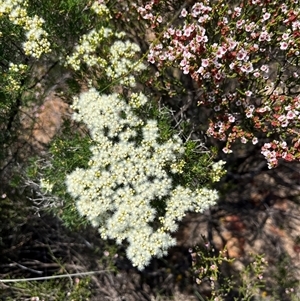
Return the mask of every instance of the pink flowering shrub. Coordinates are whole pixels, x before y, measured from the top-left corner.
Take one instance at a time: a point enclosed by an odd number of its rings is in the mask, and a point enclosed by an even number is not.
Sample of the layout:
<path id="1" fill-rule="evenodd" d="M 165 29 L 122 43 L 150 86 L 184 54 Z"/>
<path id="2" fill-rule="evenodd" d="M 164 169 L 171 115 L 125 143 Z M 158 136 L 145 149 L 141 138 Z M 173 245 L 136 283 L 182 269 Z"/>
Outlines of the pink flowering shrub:
<path id="1" fill-rule="evenodd" d="M 256 0 L 241 1 L 238 5 L 229 5 L 227 1 L 204 1 L 182 6 L 177 15 L 168 23 L 163 19 L 161 5 L 166 5 L 161 1 L 150 0 L 146 5 L 137 7 L 138 13 L 156 34 L 156 40 L 151 44 L 148 56 L 149 63 L 155 64 L 161 74 L 169 66 L 179 68 L 185 74 L 190 75 L 199 88 L 198 104 L 209 107 L 212 111 L 207 132 L 208 135 L 226 142 L 223 152 L 230 153 L 233 142 L 249 143 L 262 145 L 261 152 L 268 162 L 269 168 L 276 167 L 280 158 L 289 161 L 300 159 L 300 111 L 299 66 L 298 57 L 300 53 L 300 6 L 297 0 L 280 1 Z"/>

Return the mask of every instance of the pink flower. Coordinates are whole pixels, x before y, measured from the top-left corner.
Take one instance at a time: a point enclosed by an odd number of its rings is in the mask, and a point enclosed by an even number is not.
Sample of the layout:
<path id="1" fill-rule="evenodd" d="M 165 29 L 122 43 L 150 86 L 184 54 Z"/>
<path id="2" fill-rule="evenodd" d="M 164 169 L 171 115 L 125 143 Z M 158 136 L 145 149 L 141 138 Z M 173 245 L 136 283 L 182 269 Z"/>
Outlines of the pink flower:
<path id="1" fill-rule="evenodd" d="M 218 121 L 216 125 L 216 127 L 220 127 L 219 128 L 223 127 L 223 122 L 219 121 Z"/>
<path id="2" fill-rule="evenodd" d="M 259 108 L 256 109 L 256 112 L 261 113 L 263 113 L 267 111 L 270 111 L 270 107 L 266 106 Z"/>
<path id="3" fill-rule="evenodd" d="M 209 60 L 207 59 L 201 59 L 201 66 L 205 68 L 206 67 L 209 65 Z"/>
<path id="4" fill-rule="evenodd" d="M 227 154 L 232 153 L 232 150 L 228 149 L 230 148 L 224 147 L 222 150 L 223 152 Z"/>
<path id="5" fill-rule="evenodd" d="M 272 147 L 271 143 L 266 143 L 263 145 L 263 149 L 264 148 L 268 149 Z"/>
<path id="6" fill-rule="evenodd" d="M 184 58 L 189 59 L 194 56 L 187 50 L 184 50 L 183 55 Z"/>
<path id="7" fill-rule="evenodd" d="M 218 72 L 218 73 L 215 74 L 214 77 L 217 81 L 220 81 L 222 78 L 222 74 Z"/>
<path id="8" fill-rule="evenodd" d="M 222 58 L 223 56 L 226 52 L 227 51 L 226 48 L 221 46 L 221 47 L 218 48 L 216 54 L 216 55 L 218 58 Z"/>
<path id="9" fill-rule="evenodd" d="M 158 16 L 156 19 L 157 22 L 160 23 L 164 20 L 163 19 L 162 16 Z"/>
<path id="10" fill-rule="evenodd" d="M 229 67 L 232 71 L 235 67 L 236 65 L 233 61 L 232 63 L 230 63 Z"/>
<path id="11" fill-rule="evenodd" d="M 263 21 L 265 21 L 269 19 L 271 15 L 270 13 L 266 12 L 263 16 Z"/>
<path id="12" fill-rule="evenodd" d="M 279 144 L 282 149 L 284 149 L 288 146 L 287 145 L 286 141 L 281 141 L 283 142 L 279 142 L 281 143 Z"/>
<path id="13" fill-rule="evenodd" d="M 268 168 L 271 169 L 277 166 L 278 164 L 278 160 L 275 158 L 271 158 L 273 159 L 268 160 Z"/>
<path id="14" fill-rule="evenodd" d="M 183 68 L 183 73 L 186 74 L 190 73 L 189 72 L 189 69 L 190 67 L 191 66 L 187 65 Z"/>
<path id="15" fill-rule="evenodd" d="M 249 62 L 245 64 L 241 67 L 241 71 L 245 72 L 246 73 L 251 73 L 253 70 L 253 66 L 251 62 Z"/>
<path id="16" fill-rule="evenodd" d="M 196 41 L 199 43 L 204 42 L 205 44 L 208 40 L 207 36 L 203 35 L 204 36 L 198 35 L 196 37 Z"/>
<path id="17" fill-rule="evenodd" d="M 163 61 L 167 58 L 166 57 L 165 54 L 160 54 L 159 57 L 160 60 Z"/>
<path id="18" fill-rule="evenodd" d="M 169 29 L 168 27 L 168 32 L 170 35 L 174 35 L 175 34 L 175 30 L 174 29 L 170 27 Z"/>
<path id="19" fill-rule="evenodd" d="M 203 4 L 198 2 L 192 7 L 191 15 L 195 18 L 201 13 L 201 4 L 203 7 Z"/>
<path id="20" fill-rule="evenodd" d="M 269 66 L 267 65 L 262 65 L 260 68 L 260 70 L 267 73 L 269 70 Z"/>
<path id="21" fill-rule="evenodd" d="M 165 39 L 169 39 L 170 38 L 170 34 L 168 32 L 164 32 L 163 36 Z"/>
<path id="22" fill-rule="evenodd" d="M 225 16 L 224 18 L 223 16 L 222 21 L 224 24 L 228 24 L 228 20 Z"/>
<path id="23" fill-rule="evenodd" d="M 155 62 L 155 60 L 153 54 L 149 54 L 148 57 L 148 62 L 150 62 L 152 64 L 156 63 Z"/>
<path id="24" fill-rule="evenodd" d="M 198 70 L 195 72 L 200 74 L 203 75 L 205 71 L 205 70 L 201 65 Z"/>
<path id="25" fill-rule="evenodd" d="M 300 28 L 300 21 L 298 20 L 297 20 L 293 22 L 292 25 L 293 31 L 299 30 Z"/>
<path id="26" fill-rule="evenodd" d="M 238 18 L 241 14 L 241 12 L 242 8 L 240 7 L 236 7 L 234 8 L 235 14 Z"/>
<path id="27" fill-rule="evenodd" d="M 280 115 L 278 118 L 279 121 L 281 122 L 285 121 L 286 117 L 285 115 Z"/>
<path id="28" fill-rule="evenodd" d="M 147 20 L 152 20 L 154 16 L 153 15 L 152 13 L 148 13 L 150 14 L 146 14 L 142 17 Z"/>
<path id="29" fill-rule="evenodd" d="M 188 63 L 187 59 L 185 58 L 181 60 L 180 65 L 182 67 L 186 66 Z"/>
<path id="30" fill-rule="evenodd" d="M 182 31 L 178 29 L 177 29 L 175 33 L 176 33 L 176 36 L 181 37 L 182 35 Z"/>
<path id="31" fill-rule="evenodd" d="M 206 13 L 206 15 L 199 17 L 198 22 L 201 24 L 210 19 L 210 18 Z"/>
<path id="32" fill-rule="evenodd" d="M 187 37 L 189 37 L 191 35 L 192 31 L 190 27 L 188 27 L 184 29 L 183 35 Z"/>
<path id="33" fill-rule="evenodd" d="M 181 12 L 180 16 L 184 18 L 186 17 L 188 13 L 186 9 L 184 7 Z"/>
<path id="34" fill-rule="evenodd" d="M 262 31 L 260 35 L 258 40 L 261 42 L 264 41 L 271 41 L 271 39 L 270 34 L 266 31 L 264 31 L 266 30 Z"/>
<path id="35" fill-rule="evenodd" d="M 282 50 L 286 50 L 288 47 L 288 43 L 284 41 L 280 42 L 280 49 Z"/>
<path id="36" fill-rule="evenodd" d="M 247 60 L 248 53 L 242 48 L 237 54 L 237 59 L 241 61 L 243 60 Z"/>
<path id="37" fill-rule="evenodd" d="M 172 53 L 168 53 L 167 56 L 168 60 L 171 61 L 175 60 L 175 57 Z"/>
<path id="38" fill-rule="evenodd" d="M 285 40 L 287 40 L 289 38 L 289 34 L 287 33 L 283 33 L 282 35 L 282 39 Z"/>
<path id="39" fill-rule="evenodd" d="M 231 51 L 235 49 L 238 44 L 238 42 L 231 40 L 229 42 L 228 50 Z"/>
<path id="40" fill-rule="evenodd" d="M 241 141 L 243 144 L 247 143 L 248 140 L 244 137 L 241 137 Z"/>
<path id="41" fill-rule="evenodd" d="M 256 77 L 256 78 L 260 77 L 261 74 L 257 71 L 253 73 L 254 77 Z"/>
<path id="42" fill-rule="evenodd" d="M 252 32 L 255 26 L 255 24 L 256 23 L 252 22 L 251 23 L 246 25 L 245 28 L 246 32 Z"/>
<path id="43" fill-rule="evenodd" d="M 248 111 L 247 113 L 246 111 L 246 117 L 249 118 L 253 117 L 253 112 L 252 111 Z"/>
<path id="44" fill-rule="evenodd" d="M 236 22 L 236 26 L 238 29 L 242 27 L 242 26 L 245 22 L 245 20 L 239 20 Z"/>
<path id="45" fill-rule="evenodd" d="M 228 121 L 232 123 L 235 122 L 235 117 L 233 115 L 229 114 Z"/>

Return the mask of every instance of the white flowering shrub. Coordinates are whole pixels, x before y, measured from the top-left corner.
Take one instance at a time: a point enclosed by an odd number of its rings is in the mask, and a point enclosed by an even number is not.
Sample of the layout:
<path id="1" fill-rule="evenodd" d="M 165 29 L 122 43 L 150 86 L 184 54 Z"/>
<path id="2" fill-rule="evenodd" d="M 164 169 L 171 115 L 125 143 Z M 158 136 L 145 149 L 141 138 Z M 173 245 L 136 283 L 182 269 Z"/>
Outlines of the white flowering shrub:
<path id="1" fill-rule="evenodd" d="M 36 59 L 40 58 L 42 54 L 50 53 L 50 43 L 47 38 L 48 34 L 43 28 L 44 20 L 36 15 L 31 15 L 28 11 L 28 1 L 14 0 L 0 0 L 0 36 L 1 42 L 0 51 L 2 54 L 3 63 L 0 70 L 1 75 L 1 80 L 0 91 L 5 94 L 5 98 L 0 101 L 0 108 L 4 109 L 5 115 L 10 109 L 12 104 L 15 100 L 16 95 L 21 91 L 23 80 L 26 78 L 27 72 L 30 68 L 28 64 L 29 60 L 24 56 L 30 56 Z M 29 61 L 33 62 L 34 60 Z"/>
<path id="2" fill-rule="evenodd" d="M 88 169 L 79 168 L 68 175 L 66 181 L 68 192 L 76 199 L 79 212 L 87 218 L 95 227 L 99 227 L 99 231 L 103 239 L 112 238 L 119 244 L 128 242 L 127 255 L 134 265 L 143 270 L 153 256 L 160 257 L 166 254 L 169 247 L 175 245 L 175 240 L 170 234 L 178 229 L 176 222 L 182 219 L 186 211 L 192 211 L 201 212 L 216 202 L 218 196 L 216 191 L 205 188 L 193 190 L 175 184 L 171 176 L 181 171 L 176 166 L 176 162 L 182 164 L 180 160 L 184 152 L 184 145 L 179 136 L 175 135 L 167 141 L 159 142 L 159 129 L 155 120 L 143 120 L 134 113 L 134 109 L 143 106 L 148 99 L 141 93 L 132 95 L 128 102 L 119 94 L 101 95 L 93 88 L 74 99 L 73 107 L 76 111 L 73 116 L 75 120 L 86 124 L 95 143 L 91 148 L 92 155 Z"/>
<path id="3" fill-rule="evenodd" d="M 0 74 L 0 92 L 1 96 L 0 103 L 0 142 L 1 146 L 0 157 L 0 171 L 6 163 L 16 151 L 9 149 L 13 145 L 12 141 L 20 134 L 16 129 L 19 119 L 19 108 L 24 105 L 25 99 L 23 92 L 28 88 L 30 72 L 32 66 L 42 55 L 50 52 L 50 43 L 48 40 L 48 34 L 44 28 L 44 19 L 39 17 L 29 9 L 28 1 L 14 0 L 0 0 L 0 51 L 1 55 Z"/>
<path id="4" fill-rule="evenodd" d="M 21 26 L 25 31 L 26 40 L 23 44 L 23 48 L 26 55 L 29 55 L 38 58 L 44 53 L 50 52 L 50 43 L 47 38 L 48 34 L 42 27 L 44 20 L 36 15 L 32 17 L 28 16 L 27 10 L 28 2 L 21 0 L 2 0 L 0 3 L 0 18 L 7 16 L 10 21 L 15 25 Z"/>
<path id="5" fill-rule="evenodd" d="M 127 248 L 127 257 L 141 270 L 149 263 L 152 257 L 160 257 L 166 254 L 168 249 L 176 243 L 172 235 L 177 229 L 178 223 L 188 211 L 201 212 L 216 202 L 217 191 L 202 186 L 194 189 L 187 185 L 189 181 L 181 181 L 189 166 L 185 160 L 186 146 L 178 135 L 161 135 L 160 128 L 155 114 L 149 120 L 143 111 L 150 100 L 136 88 L 136 74 L 140 75 L 147 68 L 140 58 L 140 47 L 129 40 L 124 32 L 115 29 L 111 21 L 112 16 L 104 1 L 96 1 L 81 8 L 83 13 L 87 9 L 90 17 L 81 22 L 90 26 L 82 27 L 73 23 L 72 33 L 78 33 L 72 38 L 64 37 L 60 24 L 72 22 L 70 17 L 65 23 L 58 22 L 61 11 L 76 12 L 78 5 L 63 2 L 59 4 L 45 2 L 38 13 L 46 19 L 36 15 L 39 5 L 38 1 L 23 2 L 19 0 L 7 1 L 0 1 L 0 18 L 15 30 L 16 44 L 20 46 L 15 56 L 11 50 L 1 88 L 5 93 L 13 95 L 9 114 L 3 111 L 10 118 L 16 111 L 13 105 L 21 106 L 22 102 L 19 97 L 26 88 L 33 62 L 49 52 L 48 31 L 51 36 L 53 56 L 57 56 L 61 72 L 69 72 L 69 66 L 74 70 L 73 75 L 87 82 L 92 82 L 102 91 L 118 91 L 123 90 L 124 94 L 102 94 L 92 88 L 75 99 L 73 107 L 75 111 L 74 120 L 85 123 L 90 132 L 92 142 L 88 137 L 80 134 L 75 140 L 76 133 L 64 140 L 54 140 L 48 151 L 52 156 L 39 173 L 32 169 L 37 181 L 31 182 L 39 186 L 41 199 L 45 204 L 45 208 L 64 208 L 68 216 L 64 221 L 71 225 L 76 222 L 80 224 L 78 213 L 98 229 L 103 239 L 115 239 L 118 244 L 125 244 Z M 7 26 L 2 25 L 2 32 L 5 38 L 9 37 Z M 48 16 L 47 12 L 52 9 L 56 12 Z M 73 147 L 82 149 L 74 154 Z M 66 25 L 67 35 L 71 32 Z M 68 174 L 64 185 L 63 179 Z M 42 60 L 50 58 L 45 55 Z M 25 56 L 33 56 L 30 60 Z M 74 208 L 75 201 L 78 211 Z"/>

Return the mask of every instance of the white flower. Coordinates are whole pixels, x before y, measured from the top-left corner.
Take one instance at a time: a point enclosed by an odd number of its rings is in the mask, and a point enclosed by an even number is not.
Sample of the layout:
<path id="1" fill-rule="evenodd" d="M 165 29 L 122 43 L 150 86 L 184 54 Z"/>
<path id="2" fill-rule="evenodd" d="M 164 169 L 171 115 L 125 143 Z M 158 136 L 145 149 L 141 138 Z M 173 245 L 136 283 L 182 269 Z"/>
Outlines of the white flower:
<path id="1" fill-rule="evenodd" d="M 43 177 L 40 181 L 40 185 L 41 189 L 45 191 L 46 193 L 50 193 L 52 191 L 54 184 L 49 181 L 48 179 L 43 179 Z"/>

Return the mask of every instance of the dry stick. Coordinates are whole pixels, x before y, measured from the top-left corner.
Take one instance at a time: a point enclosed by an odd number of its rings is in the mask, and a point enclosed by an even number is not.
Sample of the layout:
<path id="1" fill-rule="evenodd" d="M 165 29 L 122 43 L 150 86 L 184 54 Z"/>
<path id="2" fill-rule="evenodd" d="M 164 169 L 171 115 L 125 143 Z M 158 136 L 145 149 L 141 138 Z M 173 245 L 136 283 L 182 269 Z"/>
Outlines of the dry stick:
<path id="1" fill-rule="evenodd" d="M 36 281 L 45 280 L 62 278 L 66 278 L 78 276 L 84 276 L 89 275 L 100 274 L 110 272 L 107 270 L 104 270 L 100 271 L 93 271 L 76 273 L 68 274 L 57 275 L 41 277 L 28 278 L 12 279 L 0 279 L 0 283 L 4 283 L 23 282 Z"/>

